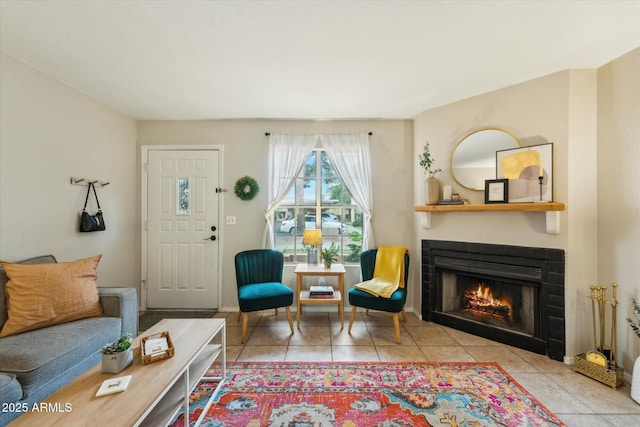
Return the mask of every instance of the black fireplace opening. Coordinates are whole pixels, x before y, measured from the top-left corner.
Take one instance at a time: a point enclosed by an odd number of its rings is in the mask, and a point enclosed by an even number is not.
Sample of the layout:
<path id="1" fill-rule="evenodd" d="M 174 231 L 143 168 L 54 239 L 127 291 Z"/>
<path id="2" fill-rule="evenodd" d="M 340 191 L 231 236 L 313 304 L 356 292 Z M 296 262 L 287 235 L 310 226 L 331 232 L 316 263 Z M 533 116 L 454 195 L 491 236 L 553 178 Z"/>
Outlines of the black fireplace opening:
<path id="1" fill-rule="evenodd" d="M 437 300 L 437 311 L 461 318 L 481 323 L 488 326 L 522 334 L 526 336 L 538 336 L 540 332 L 540 305 L 539 301 L 540 289 L 535 283 L 521 284 L 510 281 L 483 278 L 473 275 L 459 274 L 455 272 L 442 271 L 437 291 L 440 296 Z"/>
<path id="2" fill-rule="evenodd" d="M 564 250 L 444 241 L 423 240 L 422 249 L 423 296 L 422 307 L 423 320 L 432 321 L 502 343 L 546 355 L 555 360 L 563 360 L 565 345 L 564 322 Z"/>

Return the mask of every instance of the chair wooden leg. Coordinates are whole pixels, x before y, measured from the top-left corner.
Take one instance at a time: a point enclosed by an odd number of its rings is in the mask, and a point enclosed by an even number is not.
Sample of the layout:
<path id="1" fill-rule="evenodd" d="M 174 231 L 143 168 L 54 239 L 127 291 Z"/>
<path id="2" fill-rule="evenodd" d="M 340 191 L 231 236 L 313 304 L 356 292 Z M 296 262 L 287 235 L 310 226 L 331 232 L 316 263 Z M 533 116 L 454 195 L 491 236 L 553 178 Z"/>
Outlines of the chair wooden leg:
<path id="1" fill-rule="evenodd" d="M 242 330 L 242 334 L 241 343 L 244 344 L 246 340 L 246 336 L 248 323 L 249 314 L 247 313 L 243 313 Z"/>
<path id="2" fill-rule="evenodd" d="M 275 312 L 276 317 L 278 314 L 278 310 L 276 307 Z"/>
<path id="3" fill-rule="evenodd" d="M 407 318 L 406 313 L 404 307 L 402 309 L 402 313 L 403 321 L 406 322 L 407 322 Z"/>
<path id="4" fill-rule="evenodd" d="M 357 308 L 358 307 L 354 306 L 353 305 L 350 317 L 350 320 L 348 329 L 348 333 L 351 333 L 352 326 L 355 319 Z"/>
<path id="5" fill-rule="evenodd" d="M 368 317 L 369 313 L 369 309 L 366 309 L 365 313 Z"/>
<path id="6" fill-rule="evenodd" d="M 292 334 L 294 334 L 294 330 L 292 318 L 290 307 L 287 306 L 286 308 L 286 312 L 287 316 L 291 331 Z"/>
<path id="7" fill-rule="evenodd" d="M 395 332 L 398 345 L 399 343 L 400 345 L 400 331 L 399 322 L 398 313 L 393 313 L 393 317 Z"/>

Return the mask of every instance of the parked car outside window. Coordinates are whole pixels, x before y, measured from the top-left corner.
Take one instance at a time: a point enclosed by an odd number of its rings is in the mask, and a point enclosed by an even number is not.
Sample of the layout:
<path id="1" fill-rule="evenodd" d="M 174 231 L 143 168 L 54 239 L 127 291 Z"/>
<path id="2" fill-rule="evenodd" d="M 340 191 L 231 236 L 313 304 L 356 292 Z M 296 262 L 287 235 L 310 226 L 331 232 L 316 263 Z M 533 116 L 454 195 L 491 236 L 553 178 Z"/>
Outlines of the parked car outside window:
<path id="1" fill-rule="evenodd" d="M 281 223 L 280 231 L 284 233 L 295 234 L 296 232 L 299 234 L 305 229 L 316 229 L 316 218 L 314 214 L 306 214 L 304 217 L 304 228 L 299 230 L 297 227 L 297 222 L 295 218 L 293 219 L 283 220 Z M 330 232 L 334 230 L 339 234 L 343 233 L 345 230 L 344 224 L 341 223 L 338 216 L 329 212 L 323 212 L 321 218 L 321 225 L 322 229 Z"/>

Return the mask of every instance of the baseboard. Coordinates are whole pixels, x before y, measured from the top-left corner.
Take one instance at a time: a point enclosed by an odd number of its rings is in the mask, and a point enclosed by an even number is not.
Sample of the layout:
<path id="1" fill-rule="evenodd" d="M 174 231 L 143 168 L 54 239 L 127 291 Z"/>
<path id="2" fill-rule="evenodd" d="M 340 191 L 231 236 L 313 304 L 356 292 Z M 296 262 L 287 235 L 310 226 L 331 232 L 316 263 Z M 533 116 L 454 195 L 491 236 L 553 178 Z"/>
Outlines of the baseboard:
<path id="1" fill-rule="evenodd" d="M 337 307 L 321 306 L 314 306 L 306 305 L 304 311 L 307 312 L 337 312 Z M 235 306 L 236 307 L 223 307 L 218 309 L 218 313 L 236 313 L 239 311 L 239 307 Z M 405 312 L 409 313 L 413 313 L 415 312 L 413 307 L 405 307 Z M 351 311 L 351 306 L 345 304 L 345 312 Z M 296 306 L 292 304 L 291 309 L 292 312 L 296 312 L 297 310 Z M 422 320 L 421 316 L 417 316 Z"/>

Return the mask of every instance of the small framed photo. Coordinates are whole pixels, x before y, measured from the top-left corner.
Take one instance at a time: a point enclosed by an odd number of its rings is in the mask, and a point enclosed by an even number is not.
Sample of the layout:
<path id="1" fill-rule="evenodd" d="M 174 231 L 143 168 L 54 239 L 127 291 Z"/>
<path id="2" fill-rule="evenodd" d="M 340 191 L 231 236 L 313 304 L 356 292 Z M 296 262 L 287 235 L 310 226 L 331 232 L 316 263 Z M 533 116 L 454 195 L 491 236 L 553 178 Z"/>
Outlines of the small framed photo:
<path id="1" fill-rule="evenodd" d="M 509 179 L 496 179 L 494 180 L 485 180 L 485 204 L 500 203 L 508 203 L 508 189 Z"/>

